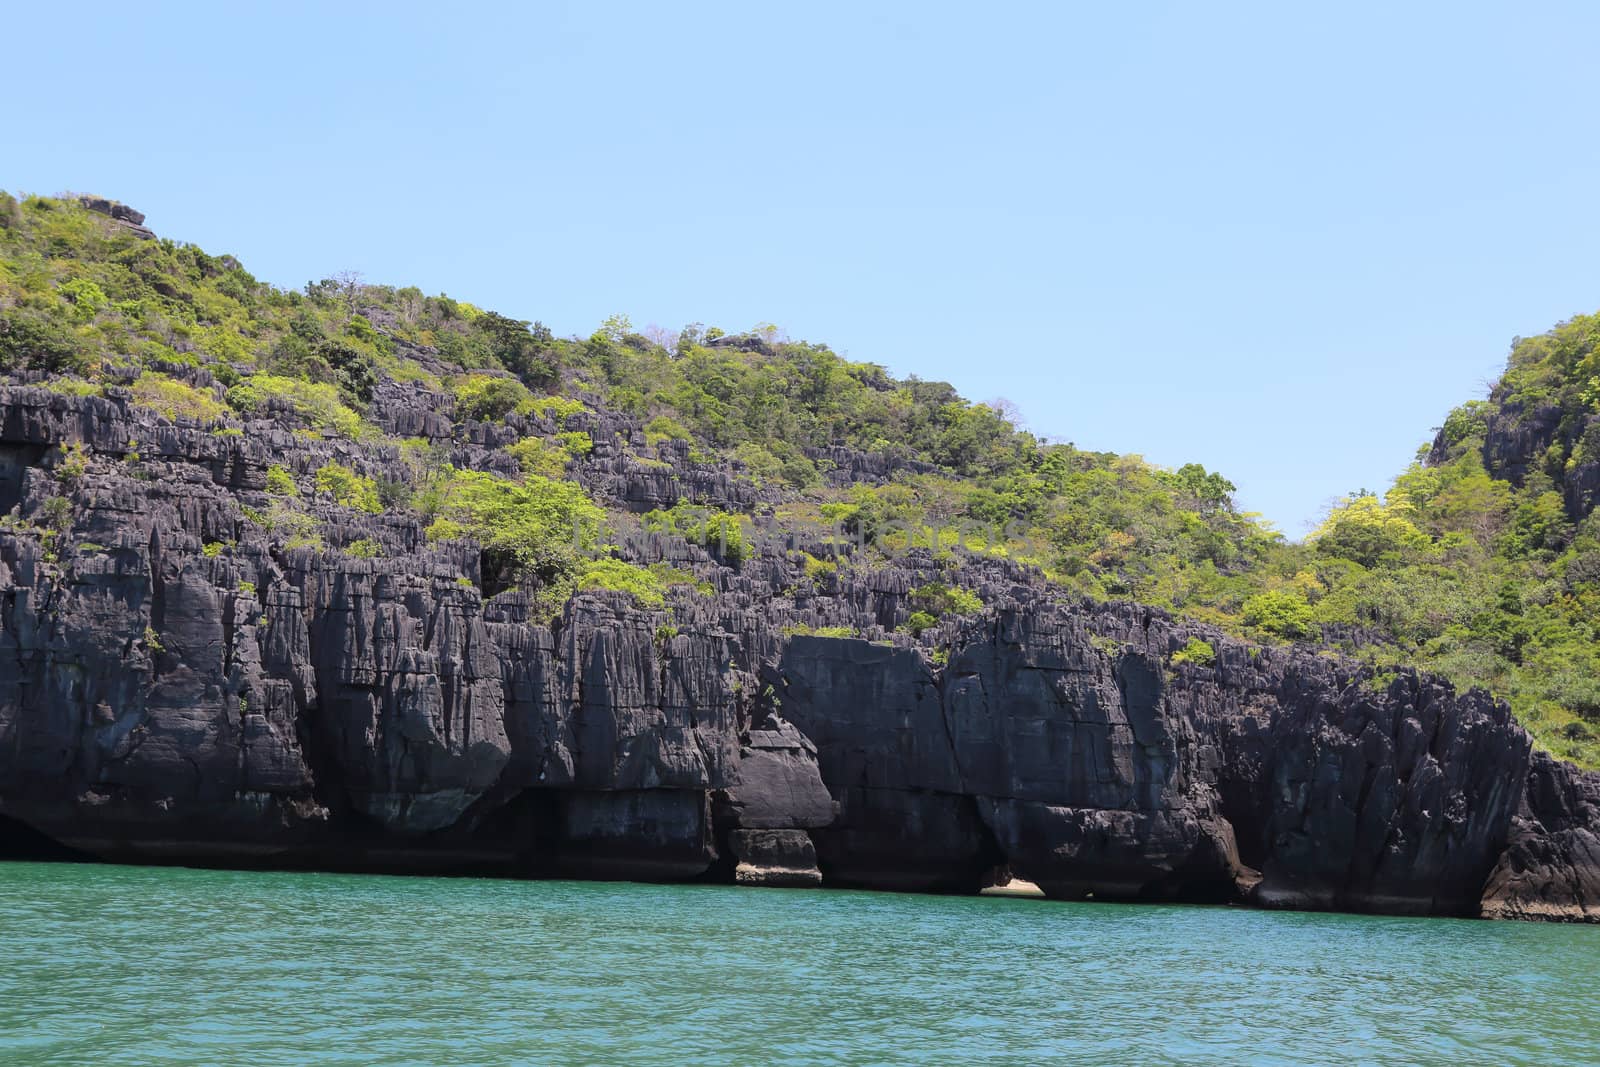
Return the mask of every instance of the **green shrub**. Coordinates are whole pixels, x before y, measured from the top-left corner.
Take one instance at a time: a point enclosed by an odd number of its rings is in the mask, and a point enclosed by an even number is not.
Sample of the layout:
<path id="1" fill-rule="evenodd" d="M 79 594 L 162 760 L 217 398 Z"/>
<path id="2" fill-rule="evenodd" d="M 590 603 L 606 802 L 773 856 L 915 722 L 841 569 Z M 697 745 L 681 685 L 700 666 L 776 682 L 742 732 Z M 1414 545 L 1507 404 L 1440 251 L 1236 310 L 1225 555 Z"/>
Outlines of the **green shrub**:
<path id="1" fill-rule="evenodd" d="M 604 526 L 604 514 L 576 483 L 554 480 L 530 474 L 520 483 L 484 472 L 447 469 L 429 489 L 430 507 L 438 516 L 427 530 L 432 541 L 469 537 L 480 543 L 497 572 L 536 579 L 548 586 L 571 578 L 581 556 L 592 550 Z"/>
<path id="2" fill-rule="evenodd" d="M 1261 593 L 1246 600 L 1243 605 L 1243 617 L 1246 624 L 1268 634 L 1290 640 L 1303 640 L 1318 636 L 1319 632 L 1314 610 L 1302 595 L 1285 590 L 1274 590 Z"/>
<path id="3" fill-rule="evenodd" d="M 1414 554 L 1429 547 L 1429 537 L 1410 521 L 1409 508 L 1381 503 L 1374 495 L 1351 497 L 1333 511 L 1329 517 L 1309 538 L 1319 552 L 1359 563 L 1365 567 L 1395 564 L 1408 554 Z"/>
<path id="4" fill-rule="evenodd" d="M 156 412 L 170 421 L 183 417 L 203 422 L 213 422 L 225 416 L 229 410 L 211 394 L 155 372 L 145 371 L 129 386 L 133 401 L 136 405 Z"/>
<path id="5" fill-rule="evenodd" d="M 667 415 L 659 415 L 645 424 L 646 442 L 653 447 L 670 440 L 692 440 L 692 434 L 681 422 Z"/>
<path id="6" fill-rule="evenodd" d="M 693 574 L 664 561 L 649 564 L 648 569 L 659 580 L 663 587 L 684 586 L 691 586 L 701 595 L 714 595 L 715 589 L 708 582 L 697 580 Z"/>
<path id="7" fill-rule="evenodd" d="M 0 312 L 0 371 L 22 368 L 41 370 L 51 373 L 70 371 L 82 373 L 92 365 L 92 342 L 74 331 L 68 323 L 58 320 L 38 309 L 19 307 Z"/>
<path id="8" fill-rule="evenodd" d="M 804 456 L 797 456 L 783 462 L 781 472 L 784 481 L 793 488 L 800 489 L 811 488 L 820 484 L 822 479 L 815 464 Z"/>
<path id="9" fill-rule="evenodd" d="M 810 636 L 832 638 L 853 638 L 857 636 L 857 632 L 854 627 L 843 625 L 815 626 L 796 624 L 782 627 L 781 632 L 785 637 L 802 636 Z"/>
<path id="10" fill-rule="evenodd" d="M 925 611 L 915 611 L 909 617 L 904 625 L 904 629 L 913 635 L 920 637 L 923 632 L 937 626 L 939 620 L 933 615 Z"/>
<path id="11" fill-rule="evenodd" d="M 531 399 L 528 389 L 520 382 L 513 378 L 475 373 L 456 380 L 453 385 L 458 418 L 489 422 L 497 421 Z"/>
<path id="12" fill-rule="evenodd" d="M 561 479 L 571 455 L 566 449 L 553 445 L 539 437 L 526 437 L 507 447 L 505 451 L 518 461 L 523 472 L 553 479 Z"/>
<path id="13" fill-rule="evenodd" d="M 349 543 L 344 550 L 349 555 L 360 558 L 374 558 L 382 555 L 382 547 L 378 541 L 370 538 L 362 538 Z"/>
<path id="14" fill-rule="evenodd" d="M 917 607 L 934 616 L 953 614 L 965 616 L 981 614 L 984 610 L 984 603 L 977 594 L 964 588 L 948 586 L 940 583 L 930 583 L 911 591 L 911 601 Z"/>
<path id="15" fill-rule="evenodd" d="M 584 564 L 578 574 L 577 588 L 581 590 L 601 589 L 626 592 L 642 605 L 649 607 L 662 607 L 665 601 L 663 585 L 658 577 L 649 569 L 614 559 L 596 559 Z"/>
<path id="16" fill-rule="evenodd" d="M 351 469 L 336 462 L 331 462 L 318 469 L 315 476 L 316 490 L 330 495 L 340 505 L 374 514 L 383 511 L 374 479 L 359 475 Z"/>
<path id="17" fill-rule="evenodd" d="M 520 413 L 553 419 L 559 424 L 563 424 L 570 418 L 588 411 L 588 407 L 580 401 L 572 398 L 556 396 L 545 396 L 533 398 L 521 405 Z"/>
<path id="18" fill-rule="evenodd" d="M 747 556 L 750 549 L 739 517 L 719 510 L 698 506 L 681 500 L 670 509 L 657 509 L 645 514 L 642 520 L 646 529 L 676 533 L 690 542 L 707 548 L 718 554 L 723 561 L 731 566 L 739 566 Z"/>
<path id="19" fill-rule="evenodd" d="M 594 443 L 590 434 L 584 431 L 572 431 L 559 434 L 557 438 L 562 448 L 574 459 L 581 458 L 588 455 L 593 451 Z"/>
<path id="20" fill-rule="evenodd" d="M 269 466 L 266 476 L 265 490 L 269 495 L 292 498 L 298 496 L 298 488 L 294 477 L 286 467 L 276 464 Z"/>
<path id="21" fill-rule="evenodd" d="M 90 396 L 99 395 L 102 391 L 101 386 L 96 383 L 75 378 L 53 378 L 42 383 L 43 387 L 54 393 L 72 396 Z"/>
<path id="22" fill-rule="evenodd" d="M 90 456 L 87 447 L 81 443 L 70 443 L 61 446 L 60 456 L 55 467 L 56 476 L 63 481 L 70 484 L 81 480 L 87 472 Z"/>
<path id="23" fill-rule="evenodd" d="M 808 553 L 804 553 L 802 563 L 804 574 L 808 577 L 816 580 L 828 575 L 836 574 L 838 570 L 838 564 L 836 560 L 829 559 L 825 560 Z"/>
<path id="24" fill-rule="evenodd" d="M 281 540 L 285 548 L 322 548 L 320 524 L 314 517 L 299 510 L 297 506 L 289 501 L 280 499 L 275 501 L 267 512 L 264 525 L 273 535 Z"/>
<path id="25" fill-rule="evenodd" d="M 1190 664 L 1200 667 L 1212 667 L 1216 661 L 1215 649 L 1209 642 L 1192 636 L 1182 648 L 1173 654 L 1170 661 L 1174 664 Z"/>
<path id="26" fill-rule="evenodd" d="M 266 374 L 256 374 L 244 379 L 228 391 L 228 402 L 237 410 L 247 414 L 258 414 L 275 401 L 288 406 L 300 420 L 310 426 L 351 438 L 361 437 L 364 429 L 361 417 L 342 402 L 338 389 L 332 385 Z"/>

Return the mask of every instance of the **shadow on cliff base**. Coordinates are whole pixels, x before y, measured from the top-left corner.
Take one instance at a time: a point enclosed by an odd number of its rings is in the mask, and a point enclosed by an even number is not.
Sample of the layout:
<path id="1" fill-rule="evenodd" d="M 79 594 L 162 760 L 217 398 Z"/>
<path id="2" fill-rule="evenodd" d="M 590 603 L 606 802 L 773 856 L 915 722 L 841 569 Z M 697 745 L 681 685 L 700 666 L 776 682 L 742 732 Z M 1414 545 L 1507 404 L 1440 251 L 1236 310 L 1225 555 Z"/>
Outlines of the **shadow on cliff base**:
<path id="1" fill-rule="evenodd" d="M 0 861 L 100 862 L 97 858 L 63 844 L 18 820 L 0 814 Z"/>

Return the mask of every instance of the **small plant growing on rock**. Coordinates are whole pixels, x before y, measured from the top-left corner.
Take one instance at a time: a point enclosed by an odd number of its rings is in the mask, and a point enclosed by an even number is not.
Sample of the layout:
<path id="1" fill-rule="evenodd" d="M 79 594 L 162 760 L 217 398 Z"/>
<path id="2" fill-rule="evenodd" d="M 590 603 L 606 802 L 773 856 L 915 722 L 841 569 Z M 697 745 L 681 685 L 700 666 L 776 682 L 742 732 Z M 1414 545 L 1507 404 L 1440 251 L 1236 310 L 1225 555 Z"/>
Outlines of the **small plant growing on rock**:
<path id="1" fill-rule="evenodd" d="M 284 497 L 298 497 L 298 489 L 294 477 L 283 465 L 274 464 L 268 467 L 265 489 L 269 495 Z"/>
<path id="2" fill-rule="evenodd" d="M 213 422 L 223 417 L 228 409 L 211 394 L 155 372 L 145 371 L 130 386 L 134 404 L 153 411 L 172 422 L 182 417 L 204 422 Z"/>
<path id="3" fill-rule="evenodd" d="M 330 462 L 319 469 L 314 477 L 317 492 L 327 493 L 337 504 L 373 514 L 381 513 L 382 505 L 374 480 L 360 475 L 351 469 L 336 462 Z"/>
<path id="4" fill-rule="evenodd" d="M 858 635 L 854 627 L 841 625 L 814 626 L 803 624 L 786 625 L 780 630 L 784 637 L 809 636 L 829 638 L 853 638 Z"/>
<path id="5" fill-rule="evenodd" d="M 911 596 L 912 603 L 927 613 L 936 616 L 947 614 L 966 615 L 981 614 L 984 608 L 983 600 L 975 593 L 964 588 L 936 583 L 929 583 L 912 591 Z"/>
<path id="6" fill-rule="evenodd" d="M 1171 662 L 1175 665 L 1188 663 L 1198 667 L 1212 667 L 1216 661 L 1215 648 L 1208 642 L 1192 636 L 1182 648 L 1172 655 Z"/>
<path id="7" fill-rule="evenodd" d="M 366 430 L 360 416 L 344 404 L 337 388 L 331 385 L 267 374 L 257 374 L 243 379 L 228 391 L 227 398 L 232 407 L 245 414 L 264 414 L 271 410 L 290 409 L 296 418 L 319 431 L 327 431 L 349 438 L 362 437 Z"/>
<path id="8" fill-rule="evenodd" d="M 574 459 L 581 458 L 588 455 L 593 451 L 594 443 L 590 434 L 585 431 L 571 431 L 558 434 L 558 439 L 563 449 Z"/>
<path id="9" fill-rule="evenodd" d="M 808 552 L 803 554 L 802 564 L 804 574 L 815 581 L 836 574 L 838 570 L 838 564 L 836 560 L 826 560 L 813 555 Z"/>
<path id="10" fill-rule="evenodd" d="M 73 443 L 62 446 L 61 455 L 56 465 L 55 470 L 58 479 L 67 484 L 75 484 L 87 473 L 89 456 L 86 447 L 81 443 Z"/>
<path id="11" fill-rule="evenodd" d="M 649 607 L 661 607 L 665 602 L 663 585 L 659 577 L 646 568 L 613 559 L 598 559 L 585 564 L 578 577 L 577 586 L 578 590 L 614 590 L 628 593 L 640 604 Z"/>

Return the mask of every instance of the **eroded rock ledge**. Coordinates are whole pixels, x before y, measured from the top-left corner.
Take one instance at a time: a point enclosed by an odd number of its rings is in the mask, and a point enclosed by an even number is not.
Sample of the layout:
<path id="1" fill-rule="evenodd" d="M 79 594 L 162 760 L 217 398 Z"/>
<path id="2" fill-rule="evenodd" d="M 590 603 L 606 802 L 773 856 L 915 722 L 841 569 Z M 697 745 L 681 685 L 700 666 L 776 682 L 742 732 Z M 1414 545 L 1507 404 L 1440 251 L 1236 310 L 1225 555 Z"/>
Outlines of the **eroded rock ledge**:
<path id="1" fill-rule="evenodd" d="M 680 540 L 647 537 L 628 552 L 692 569 L 715 594 L 675 593 L 672 621 L 617 594 L 583 594 L 546 625 L 517 590 L 485 598 L 474 552 L 429 547 L 414 518 L 336 514 L 350 537 L 380 541 L 386 559 L 275 545 L 249 535 L 243 509 L 260 506 L 268 463 L 303 474 L 330 457 L 369 467 L 383 459 L 262 423 L 234 437 L 153 419 L 115 399 L 0 388 L 0 508 L 18 516 L 0 536 L 0 855 L 66 850 L 112 860 L 693 880 L 973 893 L 1008 872 L 1059 898 L 1197 901 L 1409 913 L 1600 921 L 1600 778 L 1535 754 L 1503 704 L 1406 672 L 1379 690 L 1358 666 L 1311 651 L 1253 647 L 1138 606 L 1063 603 L 1024 569 L 990 560 L 962 560 L 962 581 L 984 590 L 987 614 L 939 633 L 947 658 L 892 635 L 911 587 L 950 564 L 913 555 L 896 567 L 804 584 L 781 544 L 769 540 L 736 572 Z M 747 506 L 748 486 L 682 464 L 641 473 L 608 456 L 604 440 L 632 428 L 595 426 L 596 452 L 579 476 L 623 510 L 684 497 Z M 410 432 L 450 433 L 445 414 L 396 401 L 387 417 Z M 53 543 L 25 520 L 64 493 L 71 523 Z M 84 444 L 91 462 L 68 484 L 54 466 L 61 445 Z M 794 629 L 844 619 L 875 640 L 805 636 Z M 1195 636 L 1215 647 L 1214 665 L 1174 662 L 1171 656 Z M 474 462 L 471 430 L 457 459 Z"/>

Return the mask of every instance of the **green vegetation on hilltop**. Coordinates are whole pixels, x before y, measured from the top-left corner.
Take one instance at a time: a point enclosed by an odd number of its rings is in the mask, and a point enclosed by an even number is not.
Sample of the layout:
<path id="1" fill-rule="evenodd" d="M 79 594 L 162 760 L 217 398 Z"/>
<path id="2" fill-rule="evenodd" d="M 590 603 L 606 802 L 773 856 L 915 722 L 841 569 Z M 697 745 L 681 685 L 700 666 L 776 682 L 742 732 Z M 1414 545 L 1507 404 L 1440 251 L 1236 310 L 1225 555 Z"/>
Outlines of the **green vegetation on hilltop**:
<path id="1" fill-rule="evenodd" d="M 327 544 L 307 507 L 318 498 L 366 513 L 401 508 L 422 514 L 433 542 L 471 540 L 483 548 L 485 592 L 522 582 L 550 609 L 574 589 L 618 589 L 651 606 L 691 577 L 616 557 L 609 533 L 623 527 L 678 535 L 738 569 L 763 549 L 757 516 L 679 502 L 637 518 L 590 496 L 577 479 L 590 463 L 621 457 L 641 471 L 703 468 L 730 476 L 770 505 L 770 522 L 800 539 L 803 575 L 819 588 L 913 546 L 946 560 L 968 550 L 1033 564 L 1064 590 L 1094 598 L 1131 598 L 1195 617 L 1254 640 L 1331 642 L 1381 668 L 1408 662 L 1505 696 L 1544 747 L 1592 767 L 1600 762 L 1600 536 L 1591 500 L 1600 482 L 1600 320 L 1581 317 L 1514 346 L 1506 373 L 1490 397 L 1450 412 L 1431 451 L 1404 471 L 1386 493 L 1346 497 L 1305 544 L 1292 544 L 1235 505 L 1228 480 L 1195 464 L 1168 471 L 1139 459 L 1043 441 L 1017 426 L 1002 404 L 970 403 L 947 384 L 904 378 L 767 329 L 735 337 L 699 327 L 646 337 L 617 317 L 586 338 L 556 338 L 548 329 L 445 297 L 338 277 L 288 292 L 255 280 L 238 261 L 167 240 L 148 240 L 68 199 L 0 197 L 0 372 L 72 395 L 116 394 L 167 419 L 191 418 L 228 434 L 250 419 L 272 418 L 308 436 L 394 449 L 413 475 L 396 485 L 330 462 L 297 477 L 283 466 L 268 470 L 262 520 L 291 547 Z M 372 404 L 378 389 L 397 385 L 438 394 L 459 423 L 476 421 L 502 445 L 492 470 L 463 470 L 439 442 L 382 440 Z M 982 599 L 955 579 L 914 589 L 904 630 L 914 636 L 983 610 Z M 1198 641 L 1173 661 L 1208 667 L 1216 650 Z M 631 416 L 631 433 L 600 432 L 597 418 Z M 344 551 L 377 556 L 381 546 L 364 538 Z"/>

